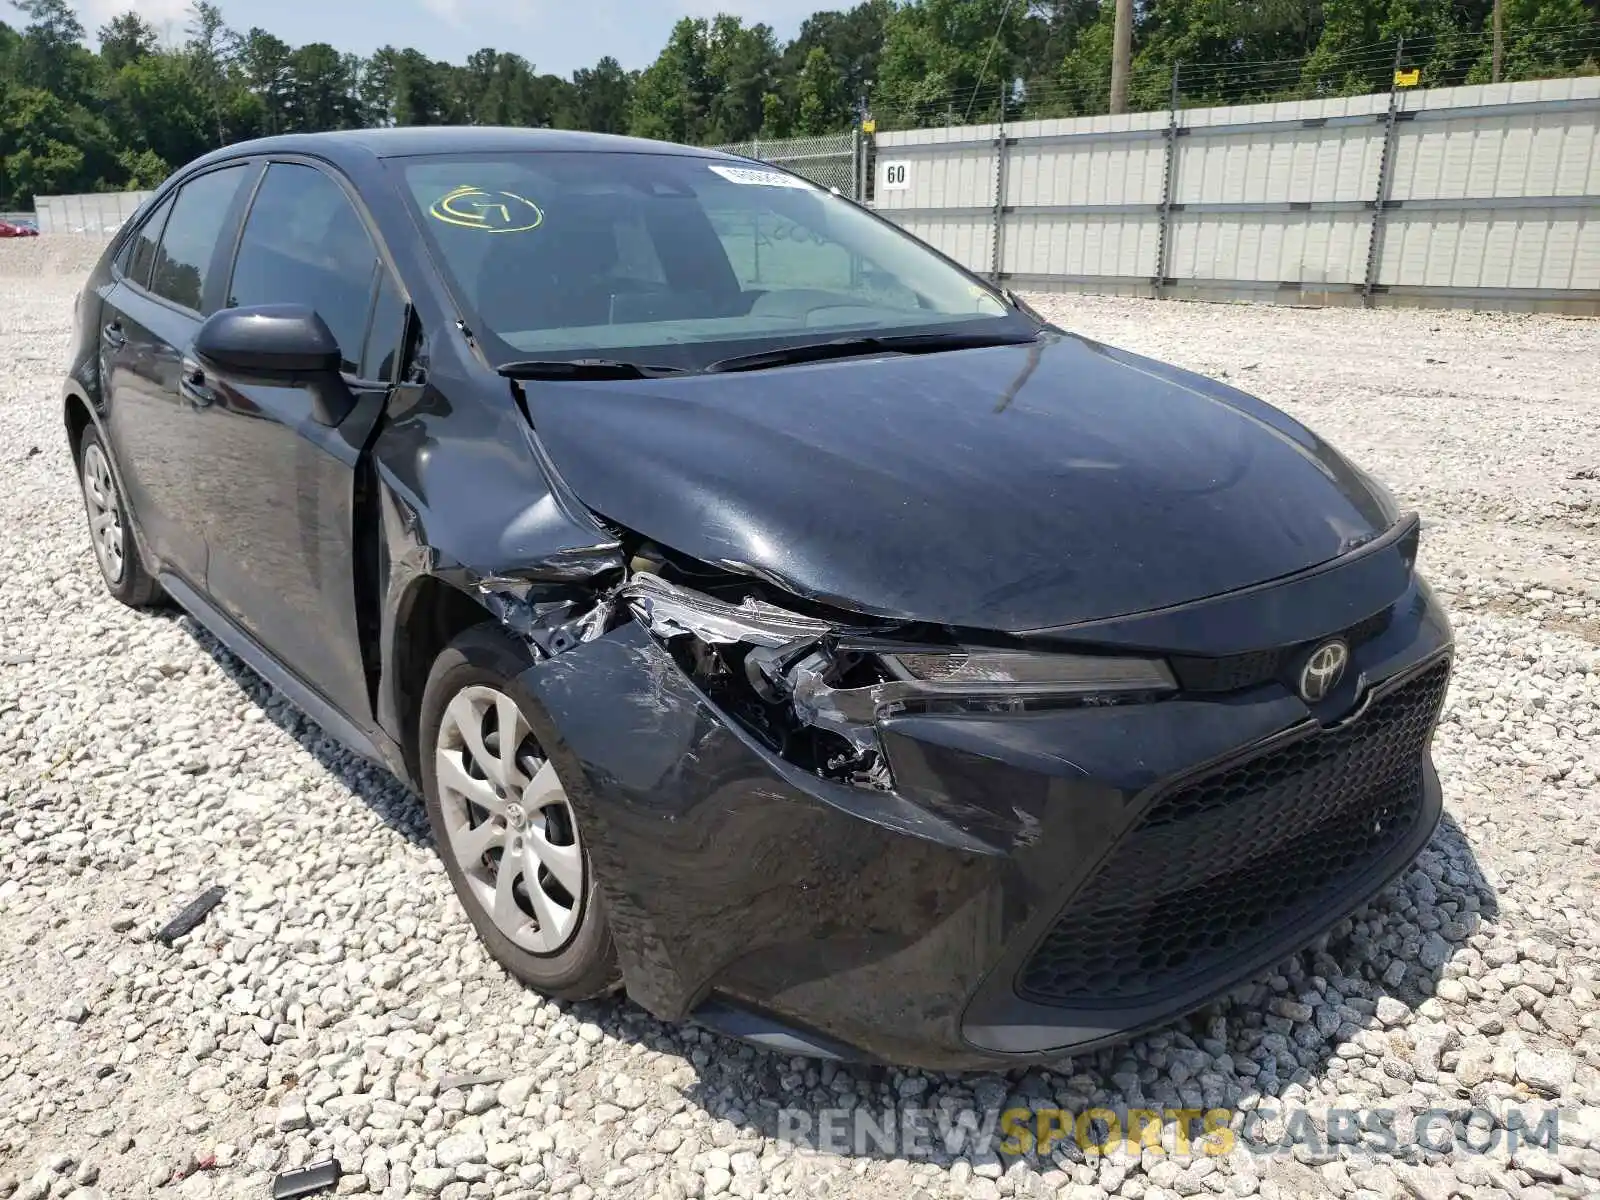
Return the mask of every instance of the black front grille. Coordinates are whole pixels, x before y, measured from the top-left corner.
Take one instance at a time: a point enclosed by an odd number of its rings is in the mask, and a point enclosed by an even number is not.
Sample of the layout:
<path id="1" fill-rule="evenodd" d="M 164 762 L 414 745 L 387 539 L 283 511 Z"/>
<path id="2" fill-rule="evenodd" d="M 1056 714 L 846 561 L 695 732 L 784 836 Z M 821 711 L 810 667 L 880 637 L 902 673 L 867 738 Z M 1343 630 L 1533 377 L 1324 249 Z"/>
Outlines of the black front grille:
<path id="1" fill-rule="evenodd" d="M 1442 661 L 1369 704 L 1363 714 L 1341 727 L 1316 731 L 1178 785 L 1158 796 L 1050 930 L 1023 968 L 1017 990 L 1039 1003 L 1092 1007 L 1155 995 L 1250 951 L 1330 901 L 1350 882 L 1404 840 L 1421 815 L 1425 754 L 1447 687 L 1449 664 Z"/>
<path id="2" fill-rule="evenodd" d="M 1214 693 L 1237 691 L 1262 685 L 1280 676 L 1285 666 L 1326 638 L 1286 647 L 1254 651 L 1224 657 L 1171 656 L 1169 661 L 1181 687 L 1189 692 Z M 1393 609 L 1385 609 L 1341 631 L 1327 636 L 1339 636 L 1353 649 L 1379 635 L 1388 627 Z"/>

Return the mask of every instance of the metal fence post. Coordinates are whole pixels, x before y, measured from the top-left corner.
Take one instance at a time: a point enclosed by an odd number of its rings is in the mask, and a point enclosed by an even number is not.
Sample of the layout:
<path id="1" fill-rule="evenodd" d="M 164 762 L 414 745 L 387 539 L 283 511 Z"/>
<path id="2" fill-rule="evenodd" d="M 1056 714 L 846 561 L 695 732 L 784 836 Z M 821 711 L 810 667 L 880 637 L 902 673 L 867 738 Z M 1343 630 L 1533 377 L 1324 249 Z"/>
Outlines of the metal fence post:
<path id="1" fill-rule="evenodd" d="M 1168 285 L 1171 236 L 1171 217 L 1174 199 L 1176 165 L 1180 128 L 1178 123 L 1181 63 L 1174 63 L 1172 71 L 1169 124 L 1165 133 L 1165 156 L 1155 277 L 1152 282 L 1157 296 L 1162 295 Z"/>
<path id="2" fill-rule="evenodd" d="M 1398 76 L 1403 58 L 1404 40 L 1402 35 L 1397 40 L 1378 176 L 1369 235 L 1369 248 L 1362 293 L 1364 307 L 1371 308 L 1381 266 L 1382 241 L 1385 228 L 1385 213 L 1392 181 L 1394 150 L 1399 95 Z"/>
<path id="3" fill-rule="evenodd" d="M 862 132 L 858 145 L 858 189 L 856 199 L 864 205 L 869 203 L 872 189 L 871 180 L 872 163 L 871 159 L 872 135 Z"/>
<path id="4" fill-rule="evenodd" d="M 1008 141 L 1005 128 L 1003 100 L 997 127 L 995 145 L 996 158 L 991 269 L 991 278 L 998 283 L 1000 279 L 1003 259 L 1007 184 Z"/>

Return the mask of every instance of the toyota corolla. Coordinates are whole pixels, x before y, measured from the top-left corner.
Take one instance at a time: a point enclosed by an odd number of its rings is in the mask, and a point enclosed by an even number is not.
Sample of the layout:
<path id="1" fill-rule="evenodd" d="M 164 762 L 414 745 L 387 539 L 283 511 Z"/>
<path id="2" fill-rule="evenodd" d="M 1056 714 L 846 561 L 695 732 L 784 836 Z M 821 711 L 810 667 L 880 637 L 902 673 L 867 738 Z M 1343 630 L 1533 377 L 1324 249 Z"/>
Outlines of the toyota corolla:
<path id="1" fill-rule="evenodd" d="M 1180 1015 L 1297 949 L 1383 888 L 1425 845 L 1441 813 L 1429 745 L 1450 672 L 1451 631 L 1415 566 L 1419 528 L 1383 487 L 1286 414 L 1216 381 L 1070 334 L 860 206 L 779 169 L 707 151 L 609 137 L 524 130 L 397 129 L 277 138 L 229 147 L 176 173 L 114 239 L 84 290 L 63 401 L 95 555 L 111 594 L 136 607 L 175 601 L 330 733 L 417 789 L 465 916 L 507 971 L 546 994 L 577 999 L 623 989 L 642 1007 L 788 1052 L 958 1069 L 1004 1067 L 1099 1045 Z"/>

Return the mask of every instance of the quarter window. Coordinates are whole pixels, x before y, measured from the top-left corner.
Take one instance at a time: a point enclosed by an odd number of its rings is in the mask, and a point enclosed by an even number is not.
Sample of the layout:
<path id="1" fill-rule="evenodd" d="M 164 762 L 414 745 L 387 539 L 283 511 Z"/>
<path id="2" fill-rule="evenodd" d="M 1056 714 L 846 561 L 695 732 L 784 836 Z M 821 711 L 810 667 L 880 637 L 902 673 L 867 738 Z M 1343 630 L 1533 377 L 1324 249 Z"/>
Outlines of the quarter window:
<path id="1" fill-rule="evenodd" d="M 143 224 L 131 242 L 125 261 L 124 274 L 128 280 L 142 287 L 149 287 L 150 276 L 162 230 L 172 206 L 171 197 L 163 201 Z"/>
<path id="2" fill-rule="evenodd" d="M 158 249 L 149 286 L 154 293 L 197 312 L 202 311 L 207 280 L 218 243 L 237 192 L 247 173 L 247 167 L 242 164 L 206 173 L 183 185 L 177 194 Z"/>
<path id="3" fill-rule="evenodd" d="M 395 380 L 396 367 L 405 333 L 406 315 L 406 302 L 388 270 L 380 267 L 381 274 L 379 290 L 373 306 L 372 320 L 360 373 L 364 380 L 391 382 Z"/>
<path id="4" fill-rule="evenodd" d="M 338 341 L 346 373 L 358 374 L 374 283 L 381 268 L 374 245 L 359 215 L 339 185 L 318 169 L 297 164 L 272 163 L 262 181 L 245 224 L 226 300 L 230 308 L 274 304 L 301 304 L 312 308 L 320 315 Z"/>

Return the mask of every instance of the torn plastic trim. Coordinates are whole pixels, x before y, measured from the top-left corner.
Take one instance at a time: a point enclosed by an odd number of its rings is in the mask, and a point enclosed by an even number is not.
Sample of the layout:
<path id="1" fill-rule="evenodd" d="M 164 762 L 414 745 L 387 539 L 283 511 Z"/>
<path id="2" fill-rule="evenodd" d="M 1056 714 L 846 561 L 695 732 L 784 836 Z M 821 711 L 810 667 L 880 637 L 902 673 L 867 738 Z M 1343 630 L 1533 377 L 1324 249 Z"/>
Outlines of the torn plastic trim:
<path id="1" fill-rule="evenodd" d="M 485 606 L 510 631 L 526 640 L 544 658 L 553 657 L 599 637 L 611 627 L 617 610 L 615 591 L 597 595 L 536 597 L 537 584 L 528 580 L 508 577 L 488 577 L 477 582 L 476 589 Z"/>
<path id="2" fill-rule="evenodd" d="M 690 636 L 706 648 L 746 647 L 742 662 L 742 682 L 761 704 L 788 711 L 796 723 L 841 738 L 844 752 L 818 768 L 823 776 L 885 790 L 893 790 L 873 717 L 853 719 L 830 702 L 834 682 L 847 666 L 825 644 L 839 631 L 836 625 L 820 618 L 794 613 L 750 596 L 735 604 L 672 583 L 652 573 L 640 573 L 618 589 L 617 595 L 649 631 L 664 642 Z"/>
<path id="3" fill-rule="evenodd" d="M 735 605 L 671 583 L 652 573 L 637 574 L 617 591 L 620 598 L 627 602 L 646 626 L 659 637 L 668 638 L 689 634 L 711 644 L 725 645 L 743 643 L 772 650 L 799 642 L 817 642 L 834 627 L 828 622 L 791 612 L 751 597 Z"/>
<path id="4" fill-rule="evenodd" d="M 819 650 L 800 660 L 786 675 L 795 712 L 804 723 L 836 734 L 848 741 L 858 754 L 881 754 L 881 745 L 876 731 L 877 707 L 870 696 L 877 688 L 842 689 L 833 687 L 827 680 L 834 668 L 831 659 Z"/>

